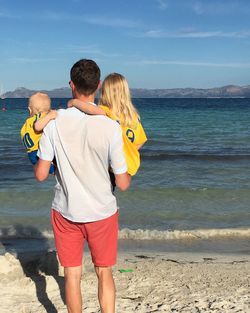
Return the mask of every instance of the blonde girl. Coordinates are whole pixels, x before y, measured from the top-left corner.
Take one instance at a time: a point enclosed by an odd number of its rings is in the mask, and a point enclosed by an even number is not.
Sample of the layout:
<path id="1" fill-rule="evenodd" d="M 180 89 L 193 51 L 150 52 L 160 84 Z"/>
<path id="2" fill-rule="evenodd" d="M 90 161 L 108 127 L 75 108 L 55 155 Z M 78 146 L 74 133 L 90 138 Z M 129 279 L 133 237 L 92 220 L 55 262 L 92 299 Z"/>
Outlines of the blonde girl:
<path id="1" fill-rule="evenodd" d="M 123 75 L 116 73 L 112 73 L 105 78 L 102 85 L 100 98 L 98 106 L 75 99 L 69 101 L 67 106 L 71 107 L 73 106 L 88 114 L 102 114 L 118 122 L 121 126 L 124 145 L 124 151 L 128 168 L 128 173 L 132 176 L 136 174 L 140 166 L 140 155 L 138 151 L 147 140 L 147 138 L 141 123 L 139 114 L 132 103 L 128 83 Z"/>

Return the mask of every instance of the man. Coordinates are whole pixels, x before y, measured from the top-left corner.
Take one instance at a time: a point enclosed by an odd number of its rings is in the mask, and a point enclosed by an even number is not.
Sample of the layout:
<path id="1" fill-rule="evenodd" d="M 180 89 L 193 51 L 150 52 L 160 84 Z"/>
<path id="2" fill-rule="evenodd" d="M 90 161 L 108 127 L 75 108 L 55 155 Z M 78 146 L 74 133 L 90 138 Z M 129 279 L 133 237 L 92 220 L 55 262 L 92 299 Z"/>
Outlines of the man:
<path id="1" fill-rule="evenodd" d="M 57 251 L 60 262 L 64 267 L 65 279 L 65 293 L 68 312 L 73 313 L 82 313 L 82 300 L 80 287 L 82 268 L 83 242 L 87 239 L 98 280 L 98 297 L 102 313 L 115 313 L 115 287 L 111 267 L 116 263 L 117 249 L 118 223 L 117 202 L 111 190 L 111 185 L 108 171 L 110 166 L 114 173 L 117 187 L 123 191 L 129 187 L 130 181 L 124 156 L 121 130 L 118 123 L 113 121 L 105 116 L 89 116 L 75 108 L 69 108 L 65 110 L 59 110 L 57 119 L 50 122 L 44 130 L 40 141 L 38 154 L 39 160 L 35 170 L 35 177 L 39 182 L 47 179 L 51 162 L 55 156 L 57 162 L 55 196 L 52 205 L 52 223 Z M 71 79 L 70 83 L 73 97 L 83 101 L 93 103 L 97 89 L 100 85 L 100 69 L 94 61 L 83 59 L 74 64 L 71 70 Z"/>

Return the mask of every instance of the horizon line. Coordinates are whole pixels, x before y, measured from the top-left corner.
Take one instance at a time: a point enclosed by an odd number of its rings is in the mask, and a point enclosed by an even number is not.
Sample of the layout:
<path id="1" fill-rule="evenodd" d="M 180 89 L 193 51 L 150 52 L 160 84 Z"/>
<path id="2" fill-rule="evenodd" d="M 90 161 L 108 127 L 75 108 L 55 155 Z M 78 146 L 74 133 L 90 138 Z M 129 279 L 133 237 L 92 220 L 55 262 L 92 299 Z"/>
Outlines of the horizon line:
<path id="1" fill-rule="evenodd" d="M 220 86 L 208 87 L 175 87 L 169 88 L 157 87 L 153 88 L 143 87 L 129 87 L 129 89 L 136 89 L 155 90 L 164 90 L 183 89 L 201 89 L 203 90 L 221 88 L 230 87 L 234 87 L 243 88 L 250 87 L 250 81 L 248 85 L 241 85 L 229 84 Z M 46 89 L 42 88 L 36 89 L 31 89 L 26 87 L 20 86 L 21 87 L 16 87 L 15 89 L 4 92 L 2 95 L 6 94 L 10 92 L 13 92 L 24 89 L 30 91 L 53 91 L 59 89 L 69 89 L 71 88 L 66 86 L 60 87 L 56 87 L 52 89 Z M 1 93 L 0 95 L 1 97 Z"/>

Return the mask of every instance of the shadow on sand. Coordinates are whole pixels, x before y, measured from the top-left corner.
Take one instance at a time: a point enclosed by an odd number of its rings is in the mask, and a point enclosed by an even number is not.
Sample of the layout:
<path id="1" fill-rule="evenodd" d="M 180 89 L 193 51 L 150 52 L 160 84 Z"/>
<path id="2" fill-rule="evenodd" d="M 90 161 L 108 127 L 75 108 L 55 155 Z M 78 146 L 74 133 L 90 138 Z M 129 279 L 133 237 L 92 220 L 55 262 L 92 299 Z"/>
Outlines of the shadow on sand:
<path id="1" fill-rule="evenodd" d="M 59 275 L 59 266 L 55 251 L 50 251 L 48 241 L 38 229 L 32 226 L 23 226 L 18 224 L 14 226 L 14 233 L 18 234 L 17 238 L 30 238 L 28 239 L 9 239 L 9 229 L 3 229 L 1 242 L 6 252 L 13 254 L 19 261 L 22 267 L 24 274 L 32 280 L 36 287 L 36 292 L 37 298 L 42 305 L 47 313 L 56 313 L 57 309 L 49 298 L 46 289 L 46 276 L 53 276 L 58 285 L 58 286 L 62 300 L 65 304 L 64 283 L 64 278 Z M 31 243 L 32 241 L 32 247 L 26 247 Z"/>

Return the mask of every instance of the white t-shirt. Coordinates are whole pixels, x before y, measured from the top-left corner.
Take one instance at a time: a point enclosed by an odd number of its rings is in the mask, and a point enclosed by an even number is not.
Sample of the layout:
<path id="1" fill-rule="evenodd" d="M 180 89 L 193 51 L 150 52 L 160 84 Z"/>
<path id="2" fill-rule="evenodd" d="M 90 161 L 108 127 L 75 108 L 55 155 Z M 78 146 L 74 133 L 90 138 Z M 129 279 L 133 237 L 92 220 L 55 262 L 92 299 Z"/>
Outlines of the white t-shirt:
<path id="1" fill-rule="evenodd" d="M 93 116 L 87 115 L 75 108 L 70 108 L 65 110 L 59 110 L 57 118 L 49 123 L 45 128 L 39 143 L 39 149 L 38 154 L 39 158 L 43 160 L 52 161 L 55 157 L 57 162 L 55 194 L 52 206 L 55 210 L 59 211 L 65 218 L 75 222 L 86 222 L 97 221 L 109 217 L 115 213 L 117 209 L 116 199 L 111 190 L 111 185 L 108 170 L 110 166 L 115 174 L 121 174 L 127 172 L 127 167 L 123 151 L 122 133 L 118 123 L 104 116 L 97 115 Z"/>

